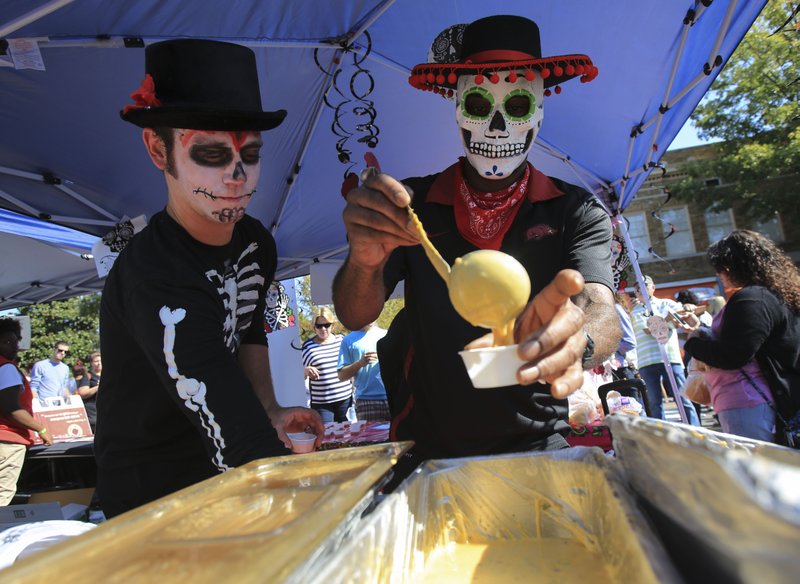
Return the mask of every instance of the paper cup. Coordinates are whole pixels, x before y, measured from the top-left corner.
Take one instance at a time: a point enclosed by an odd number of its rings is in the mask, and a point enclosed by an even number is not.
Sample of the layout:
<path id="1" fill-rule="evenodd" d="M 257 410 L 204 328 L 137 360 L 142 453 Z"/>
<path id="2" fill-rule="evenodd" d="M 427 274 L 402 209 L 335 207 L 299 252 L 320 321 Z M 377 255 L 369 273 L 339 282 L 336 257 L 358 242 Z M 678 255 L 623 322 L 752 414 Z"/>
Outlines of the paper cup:
<path id="1" fill-rule="evenodd" d="M 315 449 L 316 435 L 304 432 L 302 433 L 286 433 L 292 444 L 292 453 L 306 453 L 313 452 Z"/>
<path id="2" fill-rule="evenodd" d="M 464 362 L 474 388 L 491 388 L 518 385 L 516 372 L 524 363 L 517 355 L 517 344 L 505 346 L 468 350 L 459 352 Z"/>

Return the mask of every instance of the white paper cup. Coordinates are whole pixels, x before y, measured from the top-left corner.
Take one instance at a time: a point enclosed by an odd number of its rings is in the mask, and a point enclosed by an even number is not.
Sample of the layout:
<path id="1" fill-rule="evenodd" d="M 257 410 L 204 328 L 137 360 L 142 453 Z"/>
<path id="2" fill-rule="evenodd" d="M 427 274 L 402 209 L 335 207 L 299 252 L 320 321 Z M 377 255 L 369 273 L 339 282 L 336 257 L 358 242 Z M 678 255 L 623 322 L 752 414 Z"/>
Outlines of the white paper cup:
<path id="1" fill-rule="evenodd" d="M 316 435 L 303 432 L 301 433 L 286 433 L 292 444 L 292 453 L 306 453 L 313 452 L 315 449 Z"/>
<path id="2" fill-rule="evenodd" d="M 488 388 L 503 387 L 518 384 L 516 372 L 524 363 L 517 355 L 517 344 L 505 346 L 468 350 L 459 352 L 464 362 L 474 388 Z"/>

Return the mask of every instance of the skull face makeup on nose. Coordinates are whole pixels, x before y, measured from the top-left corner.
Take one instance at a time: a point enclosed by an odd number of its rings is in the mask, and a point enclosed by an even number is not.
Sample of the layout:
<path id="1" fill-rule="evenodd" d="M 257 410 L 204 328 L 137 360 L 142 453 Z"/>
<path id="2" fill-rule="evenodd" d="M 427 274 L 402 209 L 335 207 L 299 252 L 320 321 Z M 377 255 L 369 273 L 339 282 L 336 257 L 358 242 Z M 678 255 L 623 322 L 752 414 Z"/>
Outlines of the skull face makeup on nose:
<path id="1" fill-rule="evenodd" d="M 543 80 L 538 76 L 531 82 L 521 75 L 513 83 L 507 80 L 507 73 L 502 73 L 498 82 L 494 84 L 485 79 L 480 85 L 476 83 L 474 76 L 464 75 L 458 79 L 456 117 L 468 161 L 483 177 L 499 180 L 509 175 L 525 160 L 539 130 L 543 117 L 543 99 L 544 93 Z"/>

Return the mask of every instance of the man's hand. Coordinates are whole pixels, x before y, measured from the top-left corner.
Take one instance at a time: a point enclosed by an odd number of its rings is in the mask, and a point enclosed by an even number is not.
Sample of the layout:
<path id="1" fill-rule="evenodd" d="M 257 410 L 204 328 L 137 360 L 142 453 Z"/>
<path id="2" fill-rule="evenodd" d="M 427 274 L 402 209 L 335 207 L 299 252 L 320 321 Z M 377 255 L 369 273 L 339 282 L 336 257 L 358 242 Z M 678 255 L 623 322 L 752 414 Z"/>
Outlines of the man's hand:
<path id="1" fill-rule="evenodd" d="M 347 204 L 343 212 L 343 218 L 350 246 L 349 262 L 361 267 L 374 268 L 382 266 L 393 249 L 401 245 L 415 245 L 420 242 L 415 228 L 411 225 L 406 207 L 411 203 L 411 197 L 408 191 L 400 182 L 388 175 L 372 172 L 362 185 L 350 191 L 347 196 Z"/>
<path id="2" fill-rule="evenodd" d="M 362 366 L 365 366 L 374 363 L 378 362 L 378 356 L 377 352 L 367 352 L 361 357 Z"/>
<path id="3" fill-rule="evenodd" d="M 538 381 L 545 381 L 551 384 L 551 392 L 554 397 L 564 399 L 583 385 L 582 357 L 587 343 L 583 328 L 585 317 L 583 310 L 572 302 L 571 298 L 584 290 L 584 280 L 580 273 L 574 270 L 567 269 L 559 272 L 551 283 L 532 299 L 518 317 L 515 326 L 515 340 L 519 343 L 518 354 L 525 363 L 516 374 L 521 385 L 529 385 Z M 492 346 L 493 339 L 491 333 L 470 343 L 466 349 Z"/>
<path id="4" fill-rule="evenodd" d="M 290 450 L 292 446 L 286 432 L 307 432 L 315 434 L 317 438 L 314 446 L 318 448 L 321 444 L 324 434 L 324 425 L 318 412 L 312 409 L 301 407 L 277 407 L 268 412 L 270 420 L 277 432 L 279 438 Z"/>
<path id="5" fill-rule="evenodd" d="M 52 436 L 49 431 L 45 431 L 44 433 L 39 433 L 40 438 L 41 438 L 45 445 L 51 445 L 53 444 L 53 440 Z"/>

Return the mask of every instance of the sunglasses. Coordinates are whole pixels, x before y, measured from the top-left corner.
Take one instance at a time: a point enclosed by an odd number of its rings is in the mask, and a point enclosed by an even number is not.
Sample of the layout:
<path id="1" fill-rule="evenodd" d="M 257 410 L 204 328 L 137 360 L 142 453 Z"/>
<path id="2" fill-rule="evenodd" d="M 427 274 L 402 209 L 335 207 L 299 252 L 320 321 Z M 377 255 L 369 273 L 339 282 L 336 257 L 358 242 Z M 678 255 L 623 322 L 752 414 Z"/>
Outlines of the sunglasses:
<path id="1" fill-rule="evenodd" d="M 69 350 L 61 349 L 56 349 L 55 351 L 56 353 L 60 353 L 69 354 Z"/>
<path id="2" fill-rule="evenodd" d="M 332 325 L 332 323 L 315 323 L 315 328 L 319 329 L 326 328 L 324 329 L 329 329 Z"/>

